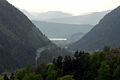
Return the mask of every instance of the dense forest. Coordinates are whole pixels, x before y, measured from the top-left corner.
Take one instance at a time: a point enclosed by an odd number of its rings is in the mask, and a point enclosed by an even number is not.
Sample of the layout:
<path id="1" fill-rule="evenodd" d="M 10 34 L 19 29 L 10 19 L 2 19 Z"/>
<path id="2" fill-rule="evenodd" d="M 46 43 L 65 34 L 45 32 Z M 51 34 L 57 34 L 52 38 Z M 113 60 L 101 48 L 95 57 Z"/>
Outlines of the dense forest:
<path id="1" fill-rule="evenodd" d="M 13 74 L 5 73 L 1 74 L 1 76 L 0 80 L 6 80 L 10 78 L 10 80 L 119 80 L 120 78 L 120 56 L 119 49 L 117 49 L 111 50 L 108 46 L 104 47 L 103 51 L 93 52 L 92 54 L 82 51 L 76 51 L 73 57 L 67 56 L 64 57 L 60 56 L 58 58 L 54 59 L 52 63 L 40 64 L 41 65 L 31 66 L 29 65 L 25 68 L 20 69 L 12 73 Z"/>

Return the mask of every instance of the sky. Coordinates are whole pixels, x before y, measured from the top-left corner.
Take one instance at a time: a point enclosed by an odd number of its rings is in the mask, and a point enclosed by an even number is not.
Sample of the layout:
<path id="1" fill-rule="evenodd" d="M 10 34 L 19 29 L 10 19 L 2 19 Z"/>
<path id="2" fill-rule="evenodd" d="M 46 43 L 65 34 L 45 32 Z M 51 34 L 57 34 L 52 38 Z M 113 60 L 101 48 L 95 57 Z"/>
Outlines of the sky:
<path id="1" fill-rule="evenodd" d="M 40 13 L 50 11 L 60 11 L 68 13 L 75 15 L 78 15 L 91 12 L 99 12 L 107 10 L 110 10 L 115 8 L 119 6 L 120 6 L 120 0 L 6 0 L 8 1 L 16 7 L 18 8 L 27 10 L 29 12 L 38 12 Z"/>

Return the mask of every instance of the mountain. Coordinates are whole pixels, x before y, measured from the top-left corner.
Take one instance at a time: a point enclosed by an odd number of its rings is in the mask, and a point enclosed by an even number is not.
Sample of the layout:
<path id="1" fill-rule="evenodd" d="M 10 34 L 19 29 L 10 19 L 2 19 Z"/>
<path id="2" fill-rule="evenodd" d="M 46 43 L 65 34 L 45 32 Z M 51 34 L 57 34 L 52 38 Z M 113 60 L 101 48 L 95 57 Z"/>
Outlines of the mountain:
<path id="1" fill-rule="evenodd" d="M 24 9 L 18 9 L 21 11 L 31 20 L 34 20 L 35 18 L 35 16 L 31 13 L 27 11 Z"/>
<path id="2" fill-rule="evenodd" d="M 72 43 L 77 41 L 81 39 L 86 33 L 80 32 L 76 33 L 75 33 L 71 35 L 68 39 L 71 43 L 72 41 Z"/>
<path id="3" fill-rule="evenodd" d="M 120 40 L 119 36 L 120 32 L 120 7 L 117 8 L 111 12 L 106 15 L 99 23 L 100 24 L 98 24 L 89 32 L 81 39 L 75 43 L 73 44 L 72 44 L 71 48 L 75 50 L 90 50 L 88 51 L 98 50 L 102 49 L 105 45 L 108 45 L 114 47 L 120 47 Z"/>
<path id="4" fill-rule="evenodd" d="M 50 19 L 61 18 L 72 17 L 72 15 L 70 14 L 59 11 L 47 11 L 49 12 L 40 13 L 35 16 L 35 20 L 46 20 Z"/>
<path id="5" fill-rule="evenodd" d="M 72 37 L 70 36 L 78 32 L 79 34 L 79 32 L 86 33 L 90 31 L 91 28 L 92 30 L 93 26 L 94 25 L 84 24 L 79 25 L 75 24 L 69 24 L 55 23 L 46 22 L 38 21 L 32 21 L 42 32 L 43 33 L 48 37 L 51 38 L 67 38 Z"/>
<path id="6" fill-rule="evenodd" d="M 26 16 L 16 8 L 10 4 L 5 0 L 0 0 L 0 73 L 3 72 L 7 71 L 11 71 L 15 69 L 23 67 L 29 64 L 33 64 L 34 65 L 39 62 L 39 63 L 46 62 L 50 61 L 57 56 L 64 54 L 64 55 L 68 53 L 64 50 L 64 53 L 63 50 L 59 48 L 48 40 L 46 36 L 44 36 L 41 32 Z M 54 54 L 53 52 L 54 50 Z M 62 52 L 59 52 L 60 51 Z"/>
<path id="7" fill-rule="evenodd" d="M 48 19 L 43 21 L 52 22 L 59 23 L 72 24 L 89 24 L 93 25 L 97 24 L 100 20 L 101 19 L 108 13 L 112 10 L 107 10 L 109 11 L 97 12 L 96 12 L 86 15 L 75 16 L 64 18 L 59 18 L 53 19 L 55 18 L 52 19 Z"/>
<path id="8" fill-rule="evenodd" d="M 23 9 L 20 9 L 20 11 L 21 11 L 31 20 L 35 20 L 40 21 L 38 20 L 42 21 L 51 19 L 62 18 L 72 17 L 72 15 L 68 13 L 66 13 L 59 11 L 50 11 L 42 13 L 33 12 L 29 12 Z"/>
<path id="9" fill-rule="evenodd" d="M 86 15 L 74 16 L 68 13 L 64 13 L 60 11 L 50 11 L 42 13 L 37 13 L 29 12 L 25 10 L 20 10 L 25 14 L 26 14 L 27 17 L 31 20 L 41 21 L 48 22 L 56 23 L 69 24 L 88 24 L 95 25 L 107 14 L 111 11 L 111 10 L 99 12 L 94 12 Z"/>

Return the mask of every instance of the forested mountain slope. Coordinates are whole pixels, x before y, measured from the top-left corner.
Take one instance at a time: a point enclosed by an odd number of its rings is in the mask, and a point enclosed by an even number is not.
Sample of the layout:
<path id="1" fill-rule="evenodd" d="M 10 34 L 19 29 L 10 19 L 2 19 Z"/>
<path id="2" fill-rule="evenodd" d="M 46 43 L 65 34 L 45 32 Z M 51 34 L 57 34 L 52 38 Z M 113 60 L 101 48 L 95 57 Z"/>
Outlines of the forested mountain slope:
<path id="1" fill-rule="evenodd" d="M 117 8 L 105 16 L 99 23 L 100 24 L 98 24 L 89 32 L 81 39 L 72 45 L 71 48 L 75 50 L 79 49 L 80 50 L 91 50 L 89 51 L 93 50 L 97 50 L 103 48 L 103 46 L 108 45 L 114 47 L 119 47 L 120 45 L 120 36 L 119 38 L 120 30 L 120 7 Z"/>

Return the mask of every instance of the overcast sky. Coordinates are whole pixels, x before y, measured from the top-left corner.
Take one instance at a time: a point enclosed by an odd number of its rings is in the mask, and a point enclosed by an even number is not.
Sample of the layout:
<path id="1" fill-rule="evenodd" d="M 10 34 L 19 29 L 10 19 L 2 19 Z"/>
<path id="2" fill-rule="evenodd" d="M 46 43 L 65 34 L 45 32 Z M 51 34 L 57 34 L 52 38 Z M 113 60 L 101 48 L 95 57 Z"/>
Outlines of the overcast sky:
<path id="1" fill-rule="evenodd" d="M 21 9 L 24 9 L 30 12 L 40 12 L 55 11 L 60 11 L 70 13 L 74 15 L 79 15 L 84 13 L 93 12 L 98 12 L 106 10 L 113 9 L 119 6 L 120 4 L 120 0 L 8 0 L 10 3 L 17 7 Z"/>

